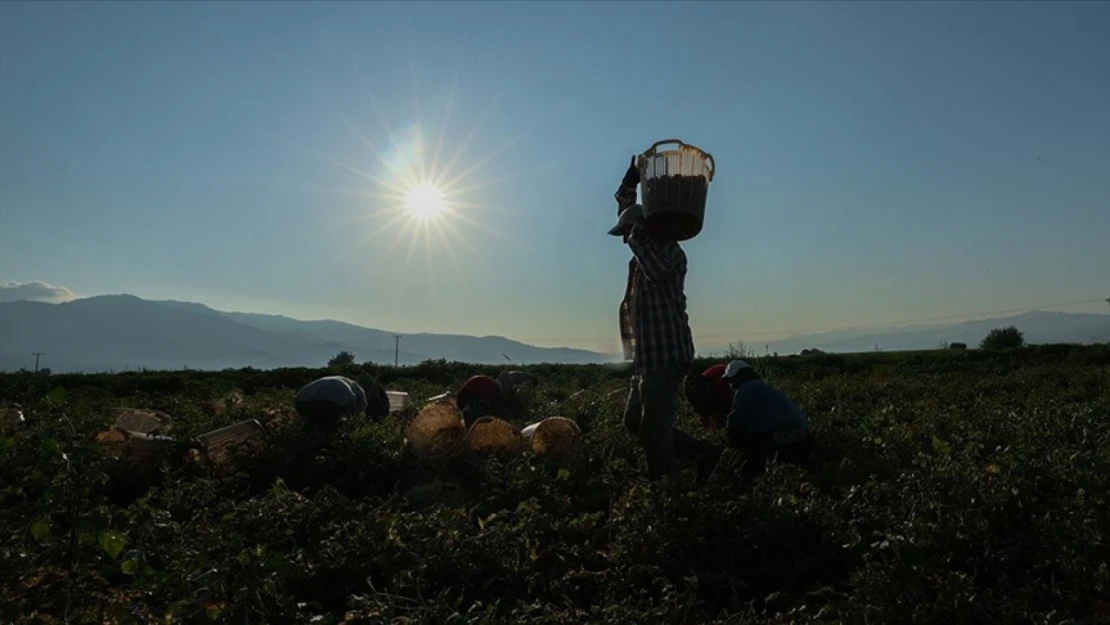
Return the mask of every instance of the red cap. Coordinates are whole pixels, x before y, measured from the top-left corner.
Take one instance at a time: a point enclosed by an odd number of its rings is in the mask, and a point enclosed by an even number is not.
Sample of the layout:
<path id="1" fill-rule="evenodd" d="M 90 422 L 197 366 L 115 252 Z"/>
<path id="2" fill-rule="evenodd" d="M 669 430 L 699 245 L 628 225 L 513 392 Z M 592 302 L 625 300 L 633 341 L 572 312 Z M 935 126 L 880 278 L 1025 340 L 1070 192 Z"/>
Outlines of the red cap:
<path id="1" fill-rule="evenodd" d="M 724 382 L 722 378 L 726 370 L 726 364 L 716 364 L 706 369 L 701 375 L 706 378 L 713 380 L 713 384 L 714 392 L 721 403 L 725 406 L 731 406 L 732 398 L 732 393 L 727 383 Z"/>
<path id="2" fill-rule="evenodd" d="M 460 389 L 458 393 L 458 398 L 460 403 L 467 401 L 471 398 L 489 402 L 494 400 L 500 395 L 500 388 L 497 382 L 492 378 L 486 375 L 475 375 L 468 379 Z"/>
<path id="3" fill-rule="evenodd" d="M 726 364 L 717 364 L 709 367 L 701 374 L 704 377 L 712 379 L 721 379 L 721 378 L 726 370 Z"/>

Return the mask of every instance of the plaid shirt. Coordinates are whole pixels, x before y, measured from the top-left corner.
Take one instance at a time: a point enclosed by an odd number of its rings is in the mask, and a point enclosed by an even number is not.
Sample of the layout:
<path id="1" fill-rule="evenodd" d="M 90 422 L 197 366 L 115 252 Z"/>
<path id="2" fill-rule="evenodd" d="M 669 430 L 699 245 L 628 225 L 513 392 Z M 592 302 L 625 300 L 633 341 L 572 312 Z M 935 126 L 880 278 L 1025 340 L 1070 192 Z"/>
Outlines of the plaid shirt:
<path id="1" fill-rule="evenodd" d="M 625 359 L 633 361 L 636 373 L 641 374 L 670 365 L 688 366 L 694 358 L 693 339 L 687 316 L 684 283 L 687 270 L 687 257 L 677 242 L 660 240 L 648 237 L 637 224 L 632 230 L 627 241 L 634 257 L 630 260 L 625 296 L 620 307 L 620 330 Z"/>

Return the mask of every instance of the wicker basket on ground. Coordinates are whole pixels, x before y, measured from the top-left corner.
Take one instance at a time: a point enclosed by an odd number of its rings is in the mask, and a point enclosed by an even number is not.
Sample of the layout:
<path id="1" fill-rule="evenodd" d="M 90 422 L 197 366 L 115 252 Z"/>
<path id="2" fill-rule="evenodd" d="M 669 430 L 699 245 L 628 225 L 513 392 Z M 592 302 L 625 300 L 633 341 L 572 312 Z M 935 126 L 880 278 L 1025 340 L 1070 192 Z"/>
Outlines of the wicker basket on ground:
<path id="1" fill-rule="evenodd" d="M 475 421 L 466 434 L 466 443 L 470 450 L 479 456 L 486 457 L 495 455 L 505 457 L 515 456 L 523 450 L 524 441 L 520 431 L 517 427 L 505 420 L 490 416 L 484 416 Z"/>
<path id="2" fill-rule="evenodd" d="M 148 434 L 156 432 L 169 432 L 172 428 L 172 418 L 167 414 L 161 411 L 145 409 L 116 408 L 117 417 L 115 427 L 134 433 L 141 433 Z"/>
<path id="3" fill-rule="evenodd" d="M 453 455 L 462 449 L 466 430 L 461 412 L 452 402 L 438 401 L 424 406 L 407 425 L 404 430 L 405 441 L 419 457 L 441 457 Z"/>
<path id="4" fill-rule="evenodd" d="M 571 457 L 577 448 L 581 438 L 581 431 L 578 425 L 571 419 L 559 416 L 553 416 L 525 428 L 523 434 L 529 440 L 532 451 L 537 455 L 557 459 L 565 459 Z"/>
<path id="5" fill-rule="evenodd" d="M 149 466 L 157 460 L 159 451 L 169 442 L 173 442 L 173 438 L 131 431 L 118 427 L 114 427 L 97 435 L 96 440 L 105 453 L 122 463 L 136 468 Z"/>
<path id="6" fill-rule="evenodd" d="M 229 460 L 240 453 L 251 454 L 261 451 L 265 443 L 266 430 L 258 420 L 250 419 L 205 433 L 196 437 L 200 459 L 207 463 L 209 467 L 215 470 L 222 470 L 229 466 Z"/>

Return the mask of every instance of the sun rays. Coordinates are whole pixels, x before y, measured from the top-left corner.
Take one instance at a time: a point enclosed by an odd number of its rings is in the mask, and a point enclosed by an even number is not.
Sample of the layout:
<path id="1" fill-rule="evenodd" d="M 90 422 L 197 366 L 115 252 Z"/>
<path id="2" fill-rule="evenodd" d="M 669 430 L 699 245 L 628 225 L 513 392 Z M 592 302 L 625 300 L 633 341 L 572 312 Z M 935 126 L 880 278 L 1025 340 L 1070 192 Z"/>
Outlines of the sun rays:
<path id="1" fill-rule="evenodd" d="M 549 121 L 557 111 L 541 113 L 530 127 L 476 153 L 471 146 L 493 114 L 500 93 L 496 93 L 478 116 L 471 116 L 454 139 L 449 136 L 449 126 L 454 118 L 466 119 L 455 110 L 458 81 L 457 74 L 448 91 L 441 123 L 434 133 L 426 131 L 416 112 L 422 109 L 416 101 L 410 109 L 417 118 L 402 124 L 392 123 L 374 93 L 366 92 L 370 106 L 363 108 L 371 119 L 376 116 L 380 130 L 375 139 L 334 105 L 329 108 L 348 133 L 352 143 L 338 148 L 361 147 L 362 157 L 340 156 L 338 149 L 330 154 L 268 132 L 282 143 L 333 167 L 352 181 L 341 188 L 284 181 L 275 185 L 348 197 L 339 206 L 345 211 L 353 208 L 354 217 L 336 220 L 337 214 L 321 213 L 321 228 L 341 228 L 352 241 L 336 250 L 333 263 L 366 263 L 366 282 L 373 284 L 389 273 L 399 276 L 397 301 L 419 284 L 409 278 L 414 259 L 422 257 L 428 268 L 427 285 L 430 293 L 438 281 L 454 279 L 472 294 L 471 279 L 477 274 L 495 275 L 495 268 L 481 250 L 489 248 L 483 237 L 496 237 L 500 247 L 526 244 L 496 228 L 498 214 L 527 211 L 521 206 L 499 206 L 491 200 L 500 185 L 550 169 L 556 162 L 534 163 L 510 172 L 488 165 Z M 362 257 L 369 247 L 375 260 Z"/>
<path id="2" fill-rule="evenodd" d="M 440 218 L 444 212 L 451 210 L 446 202 L 442 191 L 433 184 L 429 183 L 421 183 L 407 190 L 404 205 L 405 209 L 418 220 L 425 221 L 434 220 Z"/>

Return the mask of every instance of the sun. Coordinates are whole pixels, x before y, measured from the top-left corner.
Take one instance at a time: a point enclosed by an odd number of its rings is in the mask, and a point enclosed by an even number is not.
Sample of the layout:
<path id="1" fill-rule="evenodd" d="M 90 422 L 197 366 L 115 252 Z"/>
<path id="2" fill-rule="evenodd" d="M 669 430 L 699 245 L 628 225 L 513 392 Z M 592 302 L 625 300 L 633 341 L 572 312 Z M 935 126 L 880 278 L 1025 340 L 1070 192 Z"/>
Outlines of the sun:
<path id="1" fill-rule="evenodd" d="M 405 193 L 404 204 L 405 210 L 413 217 L 421 221 L 428 221 L 438 218 L 445 212 L 449 210 L 443 192 L 433 184 L 427 183 L 421 183 L 412 187 Z"/>
<path id="2" fill-rule="evenodd" d="M 408 275 L 418 248 L 423 248 L 430 294 L 447 259 L 457 272 L 457 281 L 468 291 L 471 287 L 468 277 L 476 267 L 494 272 L 482 246 L 474 243 L 477 231 L 496 237 L 503 244 L 528 249 L 523 242 L 490 224 L 491 212 L 527 210 L 516 206 L 499 206 L 482 190 L 556 167 L 559 161 L 551 160 L 542 165 L 493 177 L 483 168 L 546 123 L 555 112 L 542 115 L 536 124 L 508 138 L 485 153 L 474 153 L 468 149 L 495 110 L 496 94 L 453 150 L 445 149 L 459 76 L 456 71 L 455 81 L 451 84 L 438 133 L 423 128 L 418 100 L 404 110 L 414 112 L 415 118 L 398 127 L 391 123 L 369 85 L 365 90 L 381 125 L 379 139 L 369 136 L 335 106 L 336 115 L 369 154 L 369 166 L 345 161 L 271 132 L 280 142 L 355 176 L 359 185 L 347 187 L 324 187 L 313 185 L 294 185 L 299 188 L 348 196 L 353 199 L 333 205 L 337 210 L 350 211 L 350 216 L 334 226 L 368 225 L 367 232 L 336 253 L 335 263 L 361 249 L 399 262 L 377 263 L 365 280 L 376 281 L 399 268 L 396 296 L 392 298 L 395 314 L 407 299 L 401 296 L 413 285 Z M 460 248 L 469 253 L 467 259 L 457 254 Z"/>

